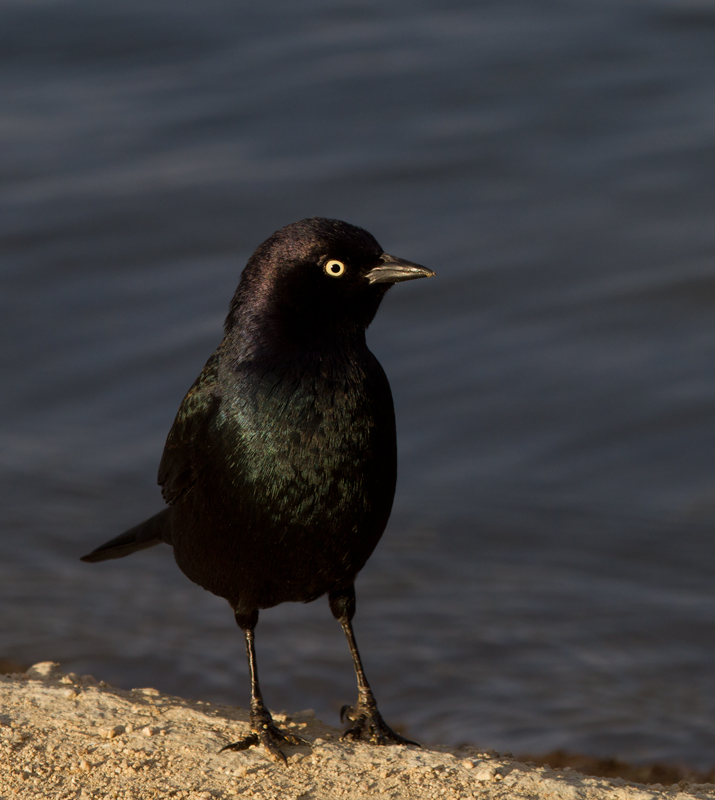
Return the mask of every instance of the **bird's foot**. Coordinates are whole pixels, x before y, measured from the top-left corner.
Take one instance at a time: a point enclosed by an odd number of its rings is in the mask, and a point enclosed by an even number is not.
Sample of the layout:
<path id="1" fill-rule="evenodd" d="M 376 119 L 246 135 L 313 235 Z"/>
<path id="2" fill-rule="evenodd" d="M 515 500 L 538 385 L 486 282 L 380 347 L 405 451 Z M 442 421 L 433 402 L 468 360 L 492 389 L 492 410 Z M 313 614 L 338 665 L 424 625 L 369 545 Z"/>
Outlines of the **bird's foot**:
<path id="1" fill-rule="evenodd" d="M 355 706 L 343 706 L 340 713 L 341 722 L 346 719 L 353 723 L 342 735 L 340 740 L 357 740 L 364 738 L 374 744 L 382 745 L 397 744 L 421 746 L 419 744 L 404 737 L 392 730 L 384 721 L 373 698 L 360 698 Z"/>
<path id="2" fill-rule="evenodd" d="M 252 709 L 250 717 L 251 733 L 237 741 L 223 747 L 219 752 L 228 750 L 241 751 L 257 745 L 262 744 L 267 752 L 269 758 L 278 763 L 287 764 L 287 759 L 279 745 L 287 744 L 298 745 L 309 745 L 309 742 L 301 737 L 283 730 L 275 724 L 269 711 L 265 708 Z"/>

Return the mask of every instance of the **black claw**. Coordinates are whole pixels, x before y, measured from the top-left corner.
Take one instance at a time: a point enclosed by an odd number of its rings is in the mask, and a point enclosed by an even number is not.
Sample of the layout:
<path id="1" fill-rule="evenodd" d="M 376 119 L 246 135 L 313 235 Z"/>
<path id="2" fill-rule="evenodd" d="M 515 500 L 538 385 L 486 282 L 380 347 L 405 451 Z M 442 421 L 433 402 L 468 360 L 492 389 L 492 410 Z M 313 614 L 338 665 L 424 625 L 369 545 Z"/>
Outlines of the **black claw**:
<path id="1" fill-rule="evenodd" d="M 269 756 L 273 761 L 287 765 L 287 759 L 285 755 L 275 742 L 270 738 L 270 734 L 264 737 L 260 737 L 265 748 Z"/>
<path id="2" fill-rule="evenodd" d="M 347 730 L 341 735 L 340 740 L 345 741 L 349 740 L 352 741 L 359 740 L 362 732 L 362 727 L 355 726 Z"/>
<path id="3" fill-rule="evenodd" d="M 341 723 L 347 719 L 352 721 L 352 717 L 349 715 L 353 712 L 353 708 L 349 705 L 346 704 L 341 707 L 339 716 Z"/>
<path id="4" fill-rule="evenodd" d="M 233 743 L 228 744 L 220 749 L 219 753 L 229 750 L 238 751 L 242 751 L 259 744 L 259 738 L 254 732 Z"/>

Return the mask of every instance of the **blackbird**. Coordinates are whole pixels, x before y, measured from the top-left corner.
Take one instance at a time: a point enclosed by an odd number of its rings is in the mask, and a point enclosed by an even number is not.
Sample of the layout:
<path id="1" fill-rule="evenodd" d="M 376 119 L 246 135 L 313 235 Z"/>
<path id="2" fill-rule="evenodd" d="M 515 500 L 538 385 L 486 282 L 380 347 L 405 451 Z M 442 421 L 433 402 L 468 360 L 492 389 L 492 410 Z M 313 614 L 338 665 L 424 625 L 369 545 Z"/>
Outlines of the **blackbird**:
<path id="1" fill-rule="evenodd" d="M 371 233 L 339 220 L 312 217 L 283 227 L 258 247 L 247 263 L 231 303 L 222 340 L 182 402 L 167 439 L 157 476 L 167 508 L 81 558 L 88 563 L 118 558 L 163 542 L 171 545 L 179 568 L 194 582 L 229 602 L 245 638 L 251 682 L 250 734 L 223 749 L 243 750 L 261 743 L 274 761 L 286 762 L 280 744 L 305 742 L 275 725 L 259 688 L 254 641 L 259 610 L 290 601 L 311 602 L 327 593 L 331 610 L 345 632 L 357 675 L 358 701 L 340 712 L 350 723 L 342 738 L 364 738 L 377 744 L 412 743 L 393 731 L 382 719 L 362 666 L 351 623 L 355 610 L 354 581 L 381 537 L 390 514 L 396 483 L 396 436 L 392 394 L 383 369 L 366 345 L 365 332 L 388 289 L 395 283 L 435 275 L 431 270 L 385 253 Z"/>

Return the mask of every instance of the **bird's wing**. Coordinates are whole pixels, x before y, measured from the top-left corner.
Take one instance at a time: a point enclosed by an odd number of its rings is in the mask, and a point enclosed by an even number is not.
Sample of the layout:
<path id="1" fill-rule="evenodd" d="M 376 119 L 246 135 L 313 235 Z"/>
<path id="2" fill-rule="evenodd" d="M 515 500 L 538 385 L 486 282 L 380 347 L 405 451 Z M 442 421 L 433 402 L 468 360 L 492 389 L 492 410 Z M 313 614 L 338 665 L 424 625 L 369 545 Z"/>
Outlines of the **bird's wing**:
<path id="1" fill-rule="evenodd" d="M 183 400 L 171 429 L 168 435 L 158 473 L 158 480 L 165 502 L 172 505 L 195 483 L 196 477 L 197 450 L 205 439 L 207 429 L 217 412 L 221 402 L 220 387 L 217 376 L 220 353 L 220 348 L 211 357 Z"/>

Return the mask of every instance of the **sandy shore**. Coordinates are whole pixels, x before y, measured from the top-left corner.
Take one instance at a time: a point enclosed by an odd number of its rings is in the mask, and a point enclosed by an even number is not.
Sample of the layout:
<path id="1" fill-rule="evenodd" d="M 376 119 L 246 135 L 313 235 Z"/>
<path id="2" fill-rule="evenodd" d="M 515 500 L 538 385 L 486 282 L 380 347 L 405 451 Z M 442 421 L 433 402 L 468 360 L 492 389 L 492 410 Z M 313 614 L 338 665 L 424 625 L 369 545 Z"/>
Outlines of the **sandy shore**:
<path id="1" fill-rule="evenodd" d="M 214 798 L 272 798 L 283 800 L 346 798 L 521 798 L 557 800 L 596 799 L 643 800 L 647 798 L 715 798 L 715 785 L 648 786 L 585 776 L 571 770 L 556 771 L 469 748 L 454 751 L 447 748 L 425 749 L 409 746 L 382 747 L 339 742 L 340 731 L 317 720 L 309 710 L 276 719 L 311 742 L 311 747 L 290 747 L 288 767 L 271 763 L 260 749 L 219 754 L 219 749 L 248 731 L 247 712 L 238 708 L 188 701 L 150 689 L 118 690 L 87 676 L 63 675 L 55 663 L 36 664 L 25 674 L 0 676 L 0 800 L 20 798 L 148 800 L 155 798 L 210 800 Z"/>

